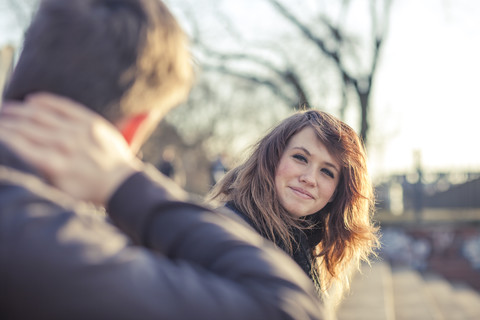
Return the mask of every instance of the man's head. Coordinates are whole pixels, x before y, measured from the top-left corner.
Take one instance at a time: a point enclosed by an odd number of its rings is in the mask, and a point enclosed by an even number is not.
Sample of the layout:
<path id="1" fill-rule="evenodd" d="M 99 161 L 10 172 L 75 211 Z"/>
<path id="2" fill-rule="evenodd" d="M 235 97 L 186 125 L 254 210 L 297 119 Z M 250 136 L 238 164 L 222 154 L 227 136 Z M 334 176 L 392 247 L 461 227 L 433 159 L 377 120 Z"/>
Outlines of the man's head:
<path id="1" fill-rule="evenodd" d="M 175 19 L 160 0 L 43 0 L 26 34 L 22 53 L 4 93 L 4 99 L 13 100 L 22 100 L 30 93 L 41 91 L 51 92 L 68 97 L 87 106 L 102 115 L 117 126 L 124 134 L 127 140 L 133 140 L 139 130 L 144 136 L 148 134 L 164 114 L 184 99 L 189 91 L 192 78 L 192 70 L 185 36 Z"/>

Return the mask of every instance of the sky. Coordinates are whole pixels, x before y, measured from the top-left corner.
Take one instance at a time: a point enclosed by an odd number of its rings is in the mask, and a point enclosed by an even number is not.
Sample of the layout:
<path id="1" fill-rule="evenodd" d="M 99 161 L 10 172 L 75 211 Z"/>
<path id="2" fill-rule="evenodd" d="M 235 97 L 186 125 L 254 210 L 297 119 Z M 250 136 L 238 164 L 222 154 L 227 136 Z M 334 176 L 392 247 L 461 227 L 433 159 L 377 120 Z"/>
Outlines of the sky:
<path id="1" fill-rule="evenodd" d="M 480 152 L 479 143 L 475 142 L 480 138 L 480 106 L 478 89 L 480 68 L 480 2 L 464 0 L 449 1 L 429 0 L 402 0 L 394 3 L 388 39 L 383 52 L 375 86 L 373 112 L 376 116 L 374 124 L 382 136 L 372 138 L 378 142 L 378 148 L 373 148 L 370 156 L 371 164 L 376 173 L 411 170 L 414 164 L 414 151 L 420 150 L 422 163 L 426 170 L 435 171 L 448 171 L 465 170 L 480 171 Z"/>
<path id="2" fill-rule="evenodd" d="M 372 101 L 372 111 L 373 117 L 369 151 L 369 164 L 371 172 L 377 176 L 412 171 L 414 167 L 414 152 L 420 152 L 422 164 L 426 171 L 480 171 L 480 117 L 479 86 L 480 65 L 480 1 L 466 0 L 396 0 L 393 4 L 388 36 L 382 54 L 376 77 Z M 14 28 L 15 24 L 14 16 L 4 11 L 0 12 L 0 45 L 20 42 L 22 31 Z"/>

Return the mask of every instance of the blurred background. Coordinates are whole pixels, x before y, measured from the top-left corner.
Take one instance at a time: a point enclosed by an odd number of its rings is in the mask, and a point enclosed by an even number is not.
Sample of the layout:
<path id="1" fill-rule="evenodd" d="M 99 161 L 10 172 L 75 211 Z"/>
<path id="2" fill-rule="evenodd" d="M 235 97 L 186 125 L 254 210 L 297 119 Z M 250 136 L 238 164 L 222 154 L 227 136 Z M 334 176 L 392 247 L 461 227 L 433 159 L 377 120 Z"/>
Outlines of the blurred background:
<path id="1" fill-rule="evenodd" d="M 476 309 L 463 317 L 453 317 L 440 310 L 445 301 L 469 301 L 462 311 L 479 302 L 480 288 L 480 169 L 478 76 L 480 72 L 480 2 L 471 0 L 302 0 L 166 0 L 191 39 L 198 79 L 188 101 L 168 116 L 142 150 L 144 160 L 152 163 L 190 192 L 203 196 L 226 171 L 248 155 L 248 147 L 279 121 L 298 109 L 313 108 L 330 112 L 351 125 L 365 141 L 369 158 L 369 166 L 378 196 L 377 220 L 383 232 L 380 262 L 373 268 L 377 283 L 364 285 L 382 293 L 381 304 L 394 306 L 378 313 L 389 319 L 480 319 L 480 312 Z M 0 0 L 0 89 L 8 78 L 21 47 L 22 37 L 39 0 Z M 407 284 L 405 270 L 409 270 L 422 288 L 431 288 L 428 301 L 436 301 L 436 309 L 421 315 L 403 313 L 399 310 L 416 310 L 411 306 L 392 303 L 401 301 L 401 284 Z M 360 308 L 370 305 L 364 301 L 357 305 L 348 298 L 340 315 L 345 319 L 360 319 Z M 432 297 L 447 285 L 452 296 Z M 356 290 L 354 282 L 350 299 L 366 287 Z M 465 288 L 471 289 L 474 295 L 466 297 Z M 413 290 L 413 284 L 404 289 L 411 294 Z"/>

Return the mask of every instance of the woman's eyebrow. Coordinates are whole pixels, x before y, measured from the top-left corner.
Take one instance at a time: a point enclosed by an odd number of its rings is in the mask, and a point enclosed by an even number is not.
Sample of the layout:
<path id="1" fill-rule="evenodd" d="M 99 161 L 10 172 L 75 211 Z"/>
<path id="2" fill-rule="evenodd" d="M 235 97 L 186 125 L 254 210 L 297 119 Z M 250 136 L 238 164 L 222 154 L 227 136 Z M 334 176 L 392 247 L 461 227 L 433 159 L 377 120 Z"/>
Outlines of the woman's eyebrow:
<path id="1" fill-rule="evenodd" d="M 325 162 L 325 165 L 334 169 L 338 172 L 340 172 L 339 168 L 334 164 L 329 162 Z"/>
<path id="2" fill-rule="evenodd" d="M 291 149 L 297 149 L 301 150 L 307 154 L 309 156 L 311 156 L 310 152 L 304 147 L 294 147 Z"/>

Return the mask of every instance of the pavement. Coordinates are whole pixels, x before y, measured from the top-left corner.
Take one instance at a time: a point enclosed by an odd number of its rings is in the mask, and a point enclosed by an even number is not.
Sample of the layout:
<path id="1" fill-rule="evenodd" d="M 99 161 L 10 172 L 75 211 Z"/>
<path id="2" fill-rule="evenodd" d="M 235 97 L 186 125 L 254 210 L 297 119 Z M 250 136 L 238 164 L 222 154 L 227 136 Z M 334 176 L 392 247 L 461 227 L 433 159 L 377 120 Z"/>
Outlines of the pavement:
<path id="1" fill-rule="evenodd" d="M 462 320 L 480 320 L 480 293 L 471 288 L 466 284 L 452 283 L 436 275 L 423 275 L 412 269 L 392 269 L 387 262 L 377 261 L 370 265 L 363 265 L 361 271 L 354 276 L 350 291 L 342 302 L 337 311 L 337 320 Z"/>

